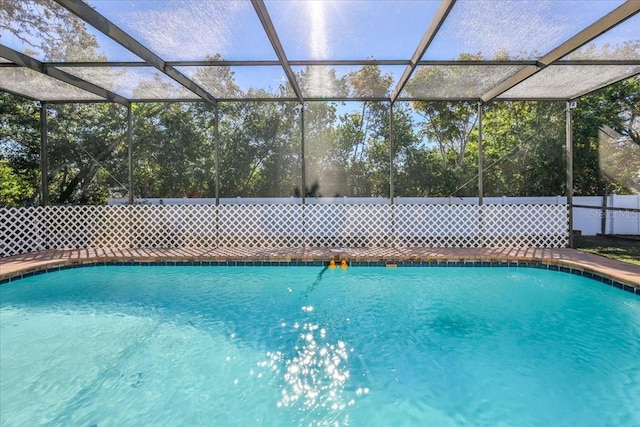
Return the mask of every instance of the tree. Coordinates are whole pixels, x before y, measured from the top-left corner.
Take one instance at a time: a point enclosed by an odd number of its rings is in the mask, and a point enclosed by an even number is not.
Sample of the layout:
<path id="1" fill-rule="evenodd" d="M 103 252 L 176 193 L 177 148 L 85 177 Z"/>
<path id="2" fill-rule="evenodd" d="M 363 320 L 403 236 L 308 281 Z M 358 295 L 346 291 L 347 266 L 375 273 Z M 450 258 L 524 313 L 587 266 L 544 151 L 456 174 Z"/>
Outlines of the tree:
<path id="1" fill-rule="evenodd" d="M 365 101 L 357 104 L 358 110 L 348 111 L 334 118 L 336 124 L 325 135 L 326 139 L 324 156 L 325 177 L 330 176 L 333 183 L 328 189 L 336 195 L 365 196 L 377 196 L 388 195 L 389 169 L 389 106 L 387 102 L 373 101 Z M 344 81 L 350 94 L 355 98 L 383 97 L 388 95 L 393 80 L 390 74 L 383 74 L 377 65 L 367 65 L 346 75 Z M 339 109 L 346 109 L 346 103 Z"/>
<path id="2" fill-rule="evenodd" d="M 420 124 L 420 135 L 436 143 L 444 166 L 446 166 L 449 152 L 455 153 L 454 161 L 456 166 L 460 167 L 464 166 L 466 149 L 471 137 L 471 133 L 477 122 L 477 106 L 473 103 L 461 101 L 457 102 L 441 101 L 429 102 L 419 101 L 414 103 L 413 108 L 424 119 Z"/>
<path id="3" fill-rule="evenodd" d="M 564 113 L 564 103 L 552 102 L 511 101 L 507 102 L 495 102 L 486 107 L 483 133 L 484 175 L 484 184 L 485 196 L 540 196 L 564 194 L 566 177 L 566 163 L 564 155 L 565 128 Z"/>
<path id="4" fill-rule="evenodd" d="M 14 172 L 8 161 L 0 160 L 0 206 L 10 207 L 13 206 L 19 206 L 25 203 L 25 196 L 28 196 L 30 192 L 30 188 L 28 182 L 25 182 L 24 177 Z"/>
<path id="5" fill-rule="evenodd" d="M 14 181 L 10 187 L 23 189 L 19 195 L 13 195 L 0 199 L 0 205 L 29 205 L 37 203 L 39 196 L 40 174 L 40 148 L 39 115 L 32 102 L 11 94 L 0 92 L 0 159 L 9 170 L 5 172 L 8 179 Z M 17 182 L 22 183 L 16 187 Z"/>
<path id="6" fill-rule="evenodd" d="M 202 127 L 197 125 L 196 116 L 188 105 L 177 103 L 146 103 L 135 105 L 134 111 L 134 192 L 137 197 L 184 197 L 201 196 L 208 178 L 213 151 L 213 142 L 206 139 Z"/>
<path id="7" fill-rule="evenodd" d="M 125 184 L 115 177 L 116 169 L 122 170 L 120 165 L 126 160 L 126 109 L 116 104 L 65 104 L 50 106 L 48 114 L 48 147 L 50 198 L 53 203 L 84 203 L 98 204 L 105 203 L 111 188 L 118 188 L 121 192 Z"/>
<path id="8" fill-rule="evenodd" d="M 614 84 L 587 95 L 579 99 L 573 115 L 574 163 L 574 187 L 577 195 L 603 194 L 605 192 L 625 192 L 629 190 L 617 183 L 615 176 L 607 175 L 600 165 L 600 132 L 603 127 L 607 126 L 637 144 L 640 131 L 640 78 L 636 76 Z"/>
<path id="9" fill-rule="evenodd" d="M 447 167 L 443 165 L 439 158 L 439 153 L 435 150 L 427 149 L 417 146 L 410 146 L 406 151 L 405 160 L 401 169 L 398 173 L 397 188 L 397 194 L 401 196 L 434 197 L 448 197 L 456 187 L 458 179 L 458 175 L 455 170 Z"/>

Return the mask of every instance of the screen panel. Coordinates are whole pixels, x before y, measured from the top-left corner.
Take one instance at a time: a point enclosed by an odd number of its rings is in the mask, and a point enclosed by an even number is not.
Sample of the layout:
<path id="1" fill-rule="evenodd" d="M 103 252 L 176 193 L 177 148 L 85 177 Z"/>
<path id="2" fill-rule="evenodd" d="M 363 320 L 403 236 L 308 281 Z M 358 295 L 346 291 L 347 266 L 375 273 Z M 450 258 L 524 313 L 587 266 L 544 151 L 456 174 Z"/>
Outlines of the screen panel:
<path id="1" fill-rule="evenodd" d="M 180 66 L 176 69 L 184 74 L 217 98 L 231 99 L 254 98 L 270 98 L 295 97 L 293 90 L 281 66 L 273 66 Z"/>
<path id="2" fill-rule="evenodd" d="M 400 76 L 404 70 L 404 66 L 371 65 L 353 66 L 335 66 L 312 65 L 304 67 L 298 66 L 292 67 L 304 97 L 309 98 L 369 98 L 376 99 L 389 97 L 392 90 L 396 86 Z"/>
<path id="3" fill-rule="evenodd" d="M 418 67 L 401 93 L 400 98 L 407 99 L 478 99 L 487 91 L 524 67 L 520 65 L 426 65 Z"/>
<path id="4" fill-rule="evenodd" d="M 93 0 L 89 3 L 99 12 L 159 56 L 166 61 L 201 60 L 220 58 L 231 60 L 268 60 L 277 58 L 251 3 L 246 0 L 223 1 L 209 0 L 190 1 L 186 0 L 163 1 L 159 0 L 149 0 L 134 2 L 128 2 L 105 0 Z"/>
<path id="5" fill-rule="evenodd" d="M 165 99 L 199 99 L 199 97 L 173 80 L 152 67 L 59 67 L 60 69 L 124 97 L 128 99 L 160 100 Z"/>
<path id="6" fill-rule="evenodd" d="M 0 89 L 3 89 L 32 98 L 44 101 L 67 101 L 71 100 L 86 101 L 101 101 L 106 100 L 99 96 L 53 78 L 24 67 L 0 67 Z"/>
<path id="7" fill-rule="evenodd" d="M 640 60 L 640 14 L 637 14 L 596 38 L 591 42 L 570 54 L 564 59 L 581 60 Z"/>
<path id="8" fill-rule="evenodd" d="M 335 59 L 339 60 L 392 59 L 410 59 L 439 6 L 440 1 L 266 1 L 266 5 L 282 44 L 289 60 L 312 60 Z"/>
<path id="9" fill-rule="evenodd" d="M 544 69 L 497 97 L 499 99 L 571 99 L 632 75 L 640 72 L 640 65 L 552 65 Z"/>
<path id="10" fill-rule="evenodd" d="M 112 61 L 137 61 L 138 57 L 102 33 L 84 22 L 67 10 L 52 0 L 20 0 L 13 4 L 14 8 L 6 15 L 8 22 L 0 26 L 0 38 L 2 44 L 27 55 L 40 61 L 56 62 L 65 61 L 93 61 L 97 62 Z"/>
<path id="11" fill-rule="evenodd" d="M 498 2 L 487 0 L 461 0 L 456 3 L 422 60 L 454 60 L 466 57 L 470 59 L 537 59 L 545 54 L 624 2 L 623 1 L 595 0 L 588 2 L 588 7 L 581 1 L 571 0 L 555 1 L 521 0 L 506 0 Z"/>

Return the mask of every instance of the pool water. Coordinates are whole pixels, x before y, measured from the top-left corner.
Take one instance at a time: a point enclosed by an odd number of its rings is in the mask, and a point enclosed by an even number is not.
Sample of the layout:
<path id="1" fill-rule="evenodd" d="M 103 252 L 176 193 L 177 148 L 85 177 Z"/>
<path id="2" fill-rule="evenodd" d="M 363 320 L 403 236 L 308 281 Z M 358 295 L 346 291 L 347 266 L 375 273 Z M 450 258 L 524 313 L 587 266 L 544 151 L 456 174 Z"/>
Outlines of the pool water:
<path id="1" fill-rule="evenodd" d="M 640 425 L 640 297 L 579 276 L 533 268 L 399 268 L 357 267 L 329 270 L 318 267 L 268 267 L 104 266 L 63 270 L 0 285 L 0 426 L 44 425 L 113 426 L 140 425 L 295 426 L 299 425 L 402 426 L 507 426 L 619 426 Z"/>

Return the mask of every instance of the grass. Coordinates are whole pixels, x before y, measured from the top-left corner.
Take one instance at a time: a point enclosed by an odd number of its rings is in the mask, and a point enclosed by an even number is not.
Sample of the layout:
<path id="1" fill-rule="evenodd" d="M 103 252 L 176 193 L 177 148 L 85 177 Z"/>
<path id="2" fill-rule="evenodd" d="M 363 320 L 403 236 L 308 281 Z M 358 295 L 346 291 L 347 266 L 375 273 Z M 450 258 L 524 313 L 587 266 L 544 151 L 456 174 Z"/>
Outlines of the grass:
<path id="1" fill-rule="evenodd" d="M 640 238 L 625 238 L 609 236 L 576 236 L 574 239 L 574 247 L 580 251 L 588 252 L 615 259 L 632 264 L 640 265 Z"/>

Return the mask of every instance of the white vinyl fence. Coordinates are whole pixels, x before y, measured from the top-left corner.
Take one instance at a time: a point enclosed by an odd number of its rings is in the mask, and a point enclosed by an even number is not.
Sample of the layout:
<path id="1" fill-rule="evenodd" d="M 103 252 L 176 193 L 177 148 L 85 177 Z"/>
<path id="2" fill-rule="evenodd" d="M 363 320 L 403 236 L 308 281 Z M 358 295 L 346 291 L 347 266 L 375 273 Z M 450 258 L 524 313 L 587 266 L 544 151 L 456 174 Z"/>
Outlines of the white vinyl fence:
<path id="1" fill-rule="evenodd" d="M 228 204 L 150 204 L 94 206 L 61 206 L 14 208 L 0 208 L 0 257 L 47 249 L 111 248 L 320 247 L 563 247 L 568 244 L 568 210 L 564 204 L 436 204 L 403 204 L 373 203 L 311 203 L 303 205 L 294 203 Z"/>
<path id="2" fill-rule="evenodd" d="M 606 206 L 613 209 L 602 210 L 604 200 L 602 196 L 574 197 L 574 210 L 574 230 L 580 230 L 583 235 L 594 235 L 602 233 L 603 223 L 604 221 L 604 234 L 613 235 L 629 235 L 640 236 L 640 195 L 611 195 L 607 197 Z"/>

